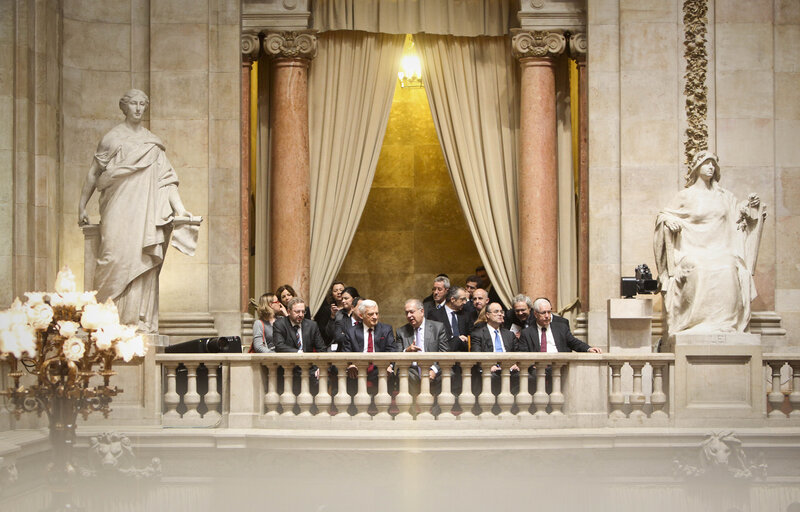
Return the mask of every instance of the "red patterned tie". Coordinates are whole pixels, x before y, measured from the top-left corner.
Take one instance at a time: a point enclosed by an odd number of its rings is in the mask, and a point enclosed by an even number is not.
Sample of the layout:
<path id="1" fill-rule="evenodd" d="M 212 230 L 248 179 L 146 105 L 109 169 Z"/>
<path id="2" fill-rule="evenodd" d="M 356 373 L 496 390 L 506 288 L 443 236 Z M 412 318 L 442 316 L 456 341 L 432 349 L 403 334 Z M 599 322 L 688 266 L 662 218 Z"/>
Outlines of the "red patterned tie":
<path id="1" fill-rule="evenodd" d="M 547 345 L 546 328 L 542 327 L 541 341 L 540 346 L 541 352 L 547 352 Z"/>
<path id="2" fill-rule="evenodd" d="M 373 329 L 369 327 L 368 332 L 368 339 L 367 352 L 370 353 L 374 352 L 373 333 Z"/>

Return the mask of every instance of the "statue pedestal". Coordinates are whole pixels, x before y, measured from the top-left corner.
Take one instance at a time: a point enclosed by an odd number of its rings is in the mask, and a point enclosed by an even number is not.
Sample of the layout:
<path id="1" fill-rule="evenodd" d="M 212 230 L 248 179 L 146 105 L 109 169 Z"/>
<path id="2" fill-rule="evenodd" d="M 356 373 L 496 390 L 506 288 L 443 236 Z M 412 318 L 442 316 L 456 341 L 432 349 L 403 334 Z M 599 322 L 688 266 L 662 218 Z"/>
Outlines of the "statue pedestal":
<path id="1" fill-rule="evenodd" d="M 608 352 L 613 353 L 652 353 L 652 338 L 651 334 L 652 320 L 652 298 L 635 298 L 633 299 L 609 299 L 607 304 L 608 318 Z"/>
<path id="2" fill-rule="evenodd" d="M 750 419 L 755 425 L 765 417 L 766 407 L 765 382 L 760 335 L 741 333 L 713 333 L 709 334 L 680 334 L 669 336 L 668 345 L 675 353 L 674 399 L 677 425 L 682 426 L 704 426 L 709 420 L 730 419 L 739 424 L 747 424 Z"/>

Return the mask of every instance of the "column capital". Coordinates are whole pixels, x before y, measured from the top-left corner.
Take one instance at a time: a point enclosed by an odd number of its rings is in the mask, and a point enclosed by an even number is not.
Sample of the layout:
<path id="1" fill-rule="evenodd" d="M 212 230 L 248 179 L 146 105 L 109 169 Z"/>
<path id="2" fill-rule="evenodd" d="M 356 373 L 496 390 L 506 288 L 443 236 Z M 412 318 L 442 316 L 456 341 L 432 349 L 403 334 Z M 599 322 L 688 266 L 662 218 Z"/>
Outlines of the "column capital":
<path id="1" fill-rule="evenodd" d="M 566 47 L 566 40 L 562 32 L 556 31 L 531 31 L 519 29 L 512 30 L 513 35 L 512 40 L 512 52 L 515 57 L 519 59 L 532 57 L 541 58 L 553 58 L 563 53 Z"/>
<path id="2" fill-rule="evenodd" d="M 261 50 L 261 46 L 258 33 L 253 32 L 243 32 L 241 35 L 241 50 L 243 63 L 244 61 L 252 62 L 257 60 Z"/>
<path id="3" fill-rule="evenodd" d="M 265 53 L 275 59 L 284 58 L 294 59 L 298 58 L 311 60 L 316 56 L 317 50 L 317 42 L 316 31 L 310 30 L 305 31 L 270 32 L 265 34 L 263 44 Z"/>
<path id="4" fill-rule="evenodd" d="M 569 43 L 569 52 L 571 57 L 579 63 L 585 63 L 588 49 L 588 40 L 585 32 L 578 32 L 570 34 Z"/>

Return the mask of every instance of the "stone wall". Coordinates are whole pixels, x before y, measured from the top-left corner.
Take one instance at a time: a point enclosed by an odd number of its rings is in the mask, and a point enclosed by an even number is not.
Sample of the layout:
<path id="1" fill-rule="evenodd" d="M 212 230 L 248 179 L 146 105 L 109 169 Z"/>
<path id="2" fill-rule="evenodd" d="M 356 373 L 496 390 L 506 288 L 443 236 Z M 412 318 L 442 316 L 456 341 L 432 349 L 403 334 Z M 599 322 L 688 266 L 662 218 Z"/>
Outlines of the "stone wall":
<path id="1" fill-rule="evenodd" d="M 406 322 L 403 312 L 404 301 L 411 297 L 423 298 L 430 294 L 433 278 L 443 272 L 449 275 L 452 283 L 463 285 L 465 279 L 481 263 L 449 175 L 435 129 L 424 88 L 401 88 L 398 81 L 383 144 L 370 194 L 358 228 L 338 278 L 348 284 L 356 287 L 363 296 L 376 300 L 381 308 L 382 320 L 398 328 Z"/>

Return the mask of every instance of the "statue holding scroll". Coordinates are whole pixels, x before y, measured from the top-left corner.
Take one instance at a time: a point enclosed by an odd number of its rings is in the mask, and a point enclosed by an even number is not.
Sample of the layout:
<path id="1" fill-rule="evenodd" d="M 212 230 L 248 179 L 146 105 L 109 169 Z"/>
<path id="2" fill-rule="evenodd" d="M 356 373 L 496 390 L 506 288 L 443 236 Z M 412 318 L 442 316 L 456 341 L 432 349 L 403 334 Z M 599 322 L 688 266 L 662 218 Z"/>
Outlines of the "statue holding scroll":
<path id="1" fill-rule="evenodd" d="M 94 275 L 94 286 L 98 291 L 97 300 L 113 299 L 118 308 L 121 323 L 137 325 L 140 332 L 155 333 L 158 328 L 158 280 L 168 243 L 172 240 L 172 245 L 188 255 L 194 255 L 201 218 L 191 216 L 184 206 L 178 193 L 178 178 L 165 153 L 165 147 L 161 139 L 142 126 L 142 119 L 150 101 L 145 93 L 133 88 L 120 99 L 119 105 L 126 118 L 124 122 L 111 129 L 100 141 L 82 190 L 79 206 L 79 226 L 89 223 L 86 206 L 95 189 L 100 192 L 100 239 Z"/>
<path id="2" fill-rule="evenodd" d="M 733 194 L 719 186 L 720 172 L 717 156 L 707 151 L 700 151 L 693 157 L 687 174 L 685 188 L 676 195 L 669 206 L 658 214 L 655 229 L 654 249 L 667 324 L 665 331 L 672 335 L 678 333 L 697 333 L 744 332 L 751 317 L 750 303 L 757 296 L 753 278 L 766 209 L 756 194 L 750 194 L 746 201 L 738 202 Z"/>

